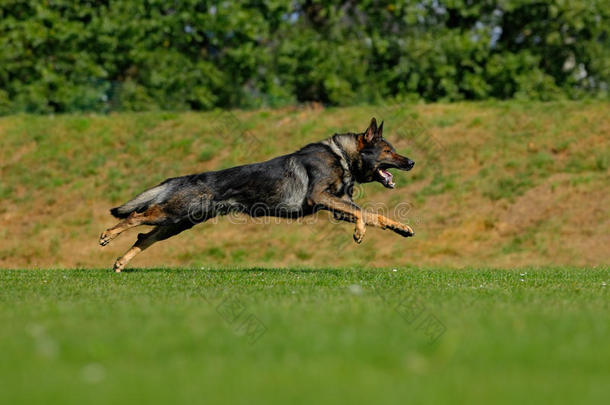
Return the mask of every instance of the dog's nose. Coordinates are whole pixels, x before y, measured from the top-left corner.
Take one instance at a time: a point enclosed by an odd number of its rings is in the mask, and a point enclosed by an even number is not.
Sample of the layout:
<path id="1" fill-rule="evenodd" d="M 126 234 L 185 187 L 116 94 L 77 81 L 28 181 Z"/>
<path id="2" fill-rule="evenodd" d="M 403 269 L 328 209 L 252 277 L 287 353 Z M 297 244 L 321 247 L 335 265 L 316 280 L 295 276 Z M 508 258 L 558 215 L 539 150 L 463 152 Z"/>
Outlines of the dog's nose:
<path id="1" fill-rule="evenodd" d="M 409 160 L 408 163 L 408 170 L 412 169 L 415 164 L 415 162 L 411 160 Z"/>

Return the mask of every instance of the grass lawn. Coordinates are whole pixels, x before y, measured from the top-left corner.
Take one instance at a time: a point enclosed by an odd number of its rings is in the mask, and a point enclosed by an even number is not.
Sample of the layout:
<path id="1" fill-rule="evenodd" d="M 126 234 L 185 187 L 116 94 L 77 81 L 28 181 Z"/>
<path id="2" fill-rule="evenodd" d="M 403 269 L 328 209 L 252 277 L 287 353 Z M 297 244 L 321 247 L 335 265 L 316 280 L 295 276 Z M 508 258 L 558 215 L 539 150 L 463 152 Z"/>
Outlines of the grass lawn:
<path id="1" fill-rule="evenodd" d="M 107 270 L 0 270 L 0 403 L 207 403 L 247 404 L 396 403 L 607 403 L 610 398 L 610 313 L 609 309 L 610 270 L 607 266 L 594 268 L 556 268 L 510 270 L 414 268 L 380 269 L 141 269 L 117 275 Z"/>

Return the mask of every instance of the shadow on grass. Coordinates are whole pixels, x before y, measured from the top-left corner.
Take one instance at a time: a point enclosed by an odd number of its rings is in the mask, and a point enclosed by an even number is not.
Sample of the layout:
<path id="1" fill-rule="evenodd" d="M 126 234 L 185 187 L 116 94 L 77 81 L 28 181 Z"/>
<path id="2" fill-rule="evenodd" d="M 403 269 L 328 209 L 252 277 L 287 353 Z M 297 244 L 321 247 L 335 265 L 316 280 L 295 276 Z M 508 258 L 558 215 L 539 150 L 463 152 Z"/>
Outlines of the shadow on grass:
<path id="1" fill-rule="evenodd" d="M 269 274 L 290 273 L 312 273 L 335 274 L 339 275 L 349 271 L 363 271 L 367 272 L 372 271 L 379 271 L 384 269 L 374 269 L 368 268 L 364 269 L 346 268 L 270 268 L 258 267 L 236 268 L 207 268 L 203 269 L 197 268 L 181 268 L 164 267 L 160 268 L 134 268 L 124 269 L 121 273 L 194 273 L 198 272 L 211 273 L 265 273 Z M 111 272 L 111 270 L 106 271 Z"/>
<path id="2" fill-rule="evenodd" d="M 1 269 L 2 271 L 11 272 L 29 272 L 36 273 L 69 272 L 73 274 L 91 275 L 92 274 L 134 274 L 157 273 L 176 273 L 180 274 L 187 273 L 260 273 L 275 274 L 288 273 L 309 274 L 313 273 L 326 274 L 334 274 L 338 275 L 350 272 L 381 272 L 391 270 L 388 268 L 372 268 L 368 267 L 364 268 L 348 267 L 324 268 L 290 268 L 292 267 L 280 268 L 250 267 L 238 268 L 225 268 L 219 267 L 215 268 L 179 267 L 156 267 L 152 268 L 138 267 L 124 269 L 121 273 L 115 273 L 111 268 L 49 268 L 27 269 L 28 268 Z M 415 268 L 408 268 L 400 267 L 404 270 L 414 270 Z"/>

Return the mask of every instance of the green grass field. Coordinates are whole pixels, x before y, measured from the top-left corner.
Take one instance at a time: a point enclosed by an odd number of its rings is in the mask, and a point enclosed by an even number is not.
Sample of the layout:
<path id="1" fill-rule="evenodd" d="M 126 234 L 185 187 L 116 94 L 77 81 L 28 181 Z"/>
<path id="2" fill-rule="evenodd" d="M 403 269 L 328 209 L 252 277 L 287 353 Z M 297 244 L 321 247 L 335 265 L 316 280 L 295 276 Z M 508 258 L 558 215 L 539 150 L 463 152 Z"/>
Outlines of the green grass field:
<path id="1" fill-rule="evenodd" d="M 610 325 L 609 298 L 610 270 L 607 266 L 588 268 L 555 268 L 508 270 L 416 268 L 376 269 L 139 269 L 118 275 L 106 270 L 10 270 L 0 272 L 0 403 L 205 403 L 250 404 L 397 403 L 567 403 L 607 403 L 610 396 Z"/>

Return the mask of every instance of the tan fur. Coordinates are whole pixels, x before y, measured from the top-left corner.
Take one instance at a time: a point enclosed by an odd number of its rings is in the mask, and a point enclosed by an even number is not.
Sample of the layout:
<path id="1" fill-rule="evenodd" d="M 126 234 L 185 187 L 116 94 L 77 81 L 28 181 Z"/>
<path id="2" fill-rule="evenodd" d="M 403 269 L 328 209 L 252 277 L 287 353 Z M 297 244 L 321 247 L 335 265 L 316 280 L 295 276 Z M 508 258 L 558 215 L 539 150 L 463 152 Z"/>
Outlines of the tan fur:
<path id="1" fill-rule="evenodd" d="M 158 227 L 145 234 L 139 234 L 137 242 L 121 257 L 117 259 L 113 267 L 115 272 L 121 272 L 128 262 L 133 259 L 136 255 L 146 249 L 159 240 L 157 237 L 162 230 L 162 228 Z"/>
<path id="2" fill-rule="evenodd" d="M 147 209 L 145 212 L 141 213 L 134 212 L 125 219 L 103 232 L 100 236 L 99 245 L 104 246 L 106 245 L 111 241 L 126 230 L 141 225 L 154 223 L 162 219 L 165 215 L 159 206 L 155 205 Z"/>
<path id="3" fill-rule="evenodd" d="M 333 212 L 337 212 L 342 218 L 351 222 L 355 222 L 354 239 L 357 243 L 361 243 L 365 232 L 365 225 L 369 225 L 384 229 L 389 229 L 402 235 L 413 235 L 414 233 L 411 227 L 395 221 L 382 215 L 374 214 L 364 211 L 354 204 L 324 192 L 319 192 L 314 195 L 315 203 L 323 206 Z"/>

